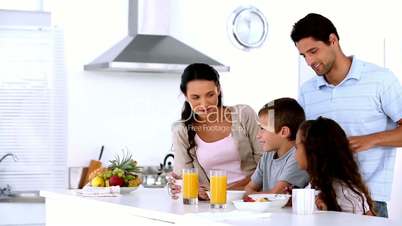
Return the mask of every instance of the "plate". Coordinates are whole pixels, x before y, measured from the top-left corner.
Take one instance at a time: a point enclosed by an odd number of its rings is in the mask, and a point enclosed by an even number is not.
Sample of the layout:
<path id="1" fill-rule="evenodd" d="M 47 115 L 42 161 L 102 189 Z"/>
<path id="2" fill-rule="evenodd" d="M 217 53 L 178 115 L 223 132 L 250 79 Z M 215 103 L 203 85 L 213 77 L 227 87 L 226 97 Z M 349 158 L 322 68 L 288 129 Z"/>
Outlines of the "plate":
<path id="1" fill-rule="evenodd" d="M 136 188 L 137 190 L 139 186 L 135 187 L 120 187 L 120 194 L 128 194 L 136 190 Z"/>
<path id="2" fill-rule="evenodd" d="M 290 195 L 284 194 L 256 194 L 252 195 L 248 195 L 252 198 L 256 200 L 262 198 L 267 198 L 271 201 L 265 202 L 245 202 L 242 200 L 237 200 L 233 201 L 234 206 L 238 209 L 240 210 L 244 210 L 262 212 L 270 210 L 277 210 L 281 208 L 286 205 L 290 197 Z"/>

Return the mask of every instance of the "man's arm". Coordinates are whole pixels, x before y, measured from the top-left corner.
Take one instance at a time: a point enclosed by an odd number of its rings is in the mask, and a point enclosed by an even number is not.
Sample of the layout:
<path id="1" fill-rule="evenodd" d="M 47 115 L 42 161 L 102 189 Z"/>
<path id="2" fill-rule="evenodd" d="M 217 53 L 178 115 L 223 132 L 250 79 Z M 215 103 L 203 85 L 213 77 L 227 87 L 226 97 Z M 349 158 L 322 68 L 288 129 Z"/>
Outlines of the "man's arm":
<path id="1" fill-rule="evenodd" d="M 402 119 L 401 119 L 396 123 L 398 123 L 398 127 L 394 129 L 367 135 L 359 136 L 355 136 L 349 137 L 349 143 L 352 150 L 352 151 L 357 152 L 364 151 L 377 146 L 401 147 L 402 147 Z"/>

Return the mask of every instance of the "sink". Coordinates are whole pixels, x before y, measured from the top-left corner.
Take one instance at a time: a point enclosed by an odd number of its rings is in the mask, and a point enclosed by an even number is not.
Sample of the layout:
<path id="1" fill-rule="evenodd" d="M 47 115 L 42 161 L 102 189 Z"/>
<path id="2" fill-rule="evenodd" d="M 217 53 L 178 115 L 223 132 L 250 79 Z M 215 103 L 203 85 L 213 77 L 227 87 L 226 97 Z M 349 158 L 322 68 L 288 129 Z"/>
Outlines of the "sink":
<path id="1" fill-rule="evenodd" d="M 45 202 L 45 198 L 40 196 L 39 191 L 15 191 L 7 195 L 4 195 L 0 196 L 0 203 L 43 203 Z"/>

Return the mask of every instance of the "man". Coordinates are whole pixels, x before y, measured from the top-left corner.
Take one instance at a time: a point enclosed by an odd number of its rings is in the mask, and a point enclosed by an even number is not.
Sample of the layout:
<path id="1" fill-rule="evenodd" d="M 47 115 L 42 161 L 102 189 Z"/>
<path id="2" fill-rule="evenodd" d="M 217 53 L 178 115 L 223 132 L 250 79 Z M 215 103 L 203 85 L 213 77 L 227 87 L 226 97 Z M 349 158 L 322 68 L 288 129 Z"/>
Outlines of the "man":
<path id="1" fill-rule="evenodd" d="M 318 76 L 304 83 L 300 90 L 299 102 L 305 110 L 307 119 L 315 119 L 319 116 L 331 118 L 338 122 L 343 128 L 349 137 L 350 147 L 355 153 L 363 177 L 372 195 L 377 216 L 388 217 L 386 201 L 390 199 L 396 151 L 396 147 L 402 147 L 402 88 L 398 80 L 393 73 L 386 69 L 357 59 L 353 56 L 345 56 L 341 49 L 339 42 L 339 36 L 335 27 L 330 20 L 319 14 L 310 13 L 295 24 L 291 33 L 291 37 L 299 52 L 305 59 L 307 63 L 315 72 Z"/>

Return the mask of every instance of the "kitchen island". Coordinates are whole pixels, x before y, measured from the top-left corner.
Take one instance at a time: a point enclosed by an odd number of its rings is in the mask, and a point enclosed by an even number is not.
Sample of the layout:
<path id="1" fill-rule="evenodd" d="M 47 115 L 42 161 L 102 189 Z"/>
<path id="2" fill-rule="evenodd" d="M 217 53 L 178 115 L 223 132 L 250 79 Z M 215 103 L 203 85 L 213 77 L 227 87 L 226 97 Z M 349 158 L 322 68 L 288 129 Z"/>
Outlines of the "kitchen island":
<path id="1" fill-rule="evenodd" d="M 226 209 L 218 210 L 209 209 L 209 202 L 200 202 L 195 206 L 183 205 L 180 200 L 171 200 L 167 193 L 167 189 L 147 188 L 140 187 L 139 189 L 129 194 L 116 197 L 84 197 L 78 196 L 72 191 L 61 191 L 57 192 L 43 191 L 40 194 L 46 198 L 46 226 L 77 225 L 112 225 L 170 225 L 174 224 L 179 225 L 235 225 L 244 226 L 251 225 L 255 226 L 262 225 L 271 225 L 314 226 L 318 225 L 333 226 L 371 226 L 398 225 L 390 220 L 378 217 L 364 216 L 346 213 L 318 211 L 311 215 L 297 215 L 292 213 L 291 208 L 285 208 L 272 212 L 259 213 L 236 210 L 232 204 L 228 204 Z"/>

